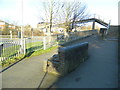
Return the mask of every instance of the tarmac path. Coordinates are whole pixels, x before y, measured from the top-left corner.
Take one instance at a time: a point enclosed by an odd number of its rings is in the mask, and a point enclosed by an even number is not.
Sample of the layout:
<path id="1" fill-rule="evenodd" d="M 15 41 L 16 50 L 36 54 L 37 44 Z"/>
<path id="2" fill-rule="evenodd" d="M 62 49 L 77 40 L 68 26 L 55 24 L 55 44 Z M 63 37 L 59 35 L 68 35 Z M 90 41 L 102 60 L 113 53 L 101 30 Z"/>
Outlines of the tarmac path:
<path id="1" fill-rule="evenodd" d="M 43 73 L 43 61 L 47 59 L 53 55 L 57 53 L 57 49 L 50 52 L 51 53 L 44 54 L 23 60 L 6 70 L 2 73 L 2 88 L 44 88 L 51 86 L 51 88 L 117 88 L 118 86 L 118 70 L 117 51 L 117 41 L 104 40 L 100 40 L 99 37 L 95 36 L 91 36 L 91 37 L 81 40 L 75 43 L 85 42 L 84 41 L 90 42 L 89 43 L 89 53 L 90 57 L 87 61 L 83 63 L 74 71 L 64 77 L 60 79 L 56 76 L 51 74 L 46 74 L 46 76 L 44 71 Z M 42 78 L 43 79 L 44 79 L 42 83 L 41 85 Z M 52 83 L 57 82 L 54 84 Z M 45 75 L 45 79 L 44 77 Z"/>
<path id="2" fill-rule="evenodd" d="M 85 40 L 89 42 L 89 56 L 90 56 L 88 60 L 80 65 L 77 69 L 69 74 L 58 81 L 57 82 L 56 84 L 51 87 L 54 88 L 118 88 L 118 67 L 117 44 L 118 43 L 117 41 L 103 40 L 99 40 L 99 38 L 90 38 L 89 40 Z"/>

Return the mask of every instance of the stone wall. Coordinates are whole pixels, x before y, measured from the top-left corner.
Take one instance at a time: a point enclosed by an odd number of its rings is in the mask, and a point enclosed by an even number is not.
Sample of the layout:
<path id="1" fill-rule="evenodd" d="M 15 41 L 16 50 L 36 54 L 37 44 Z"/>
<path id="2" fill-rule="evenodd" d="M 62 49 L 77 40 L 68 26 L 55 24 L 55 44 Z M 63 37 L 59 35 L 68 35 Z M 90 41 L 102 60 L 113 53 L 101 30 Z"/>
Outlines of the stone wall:
<path id="1" fill-rule="evenodd" d="M 45 61 L 44 70 L 46 73 L 46 70 L 51 73 L 57 74 L 60 75 L 64 75 L 76 69 L 80 64 L 80 63 L 85 61 L 88 57 L 88 42 L 84 42 L 84 43 L 75 44 L 70 46 L 60 47 L 58 51 L 58 55 L 55 55 L 49 59 Z M 47 66 L 49 67 L 46 67 Z"/>
<path id="2" fill-rule="evenodd" d="M 108 33 L 107 37 L 118 37 L 118 25 L 111 25 L 108 31 Z"/>

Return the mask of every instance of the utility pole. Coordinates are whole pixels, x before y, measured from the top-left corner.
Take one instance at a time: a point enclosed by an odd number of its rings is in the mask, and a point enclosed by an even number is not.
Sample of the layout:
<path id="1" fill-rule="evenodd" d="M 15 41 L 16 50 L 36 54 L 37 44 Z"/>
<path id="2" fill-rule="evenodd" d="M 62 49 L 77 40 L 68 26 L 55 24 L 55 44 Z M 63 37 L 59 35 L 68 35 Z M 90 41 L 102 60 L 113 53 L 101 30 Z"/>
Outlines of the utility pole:
<path id="1" fill-rule="evenodd" d="M 21 6 L 22 10 L 21 9 L 22 13 L 21 11 L 22 15 L 21 20 L 22 20 L 21 25 L 21 39 L 23 39 L 23 0 L 22 0 L 21 4 L 22 8 Z"/>
<path id="2" fill-rule="evenodd" d="M 25 48 L 25 39 L 23 39 L 23 0 L 21 2 L 21 8 L 22 8 L 21 12 L 22 10 L 21 14 L 22 12 L 21 18 L 22 22 L 21 23 L 21 53 L 24 54 L 26 53 Z"/>

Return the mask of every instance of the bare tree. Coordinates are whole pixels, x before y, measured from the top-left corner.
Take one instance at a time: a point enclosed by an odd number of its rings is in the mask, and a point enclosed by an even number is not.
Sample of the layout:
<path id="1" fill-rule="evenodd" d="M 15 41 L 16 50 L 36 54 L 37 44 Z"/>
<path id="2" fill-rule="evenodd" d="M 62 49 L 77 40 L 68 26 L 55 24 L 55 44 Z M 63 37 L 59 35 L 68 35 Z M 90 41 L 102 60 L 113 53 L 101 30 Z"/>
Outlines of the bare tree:
<path id="1" fill-rule="evenodd" d="M 59 25 L 61 25 L 59 26 L 65 28 L 64 33 L 66 38 L 67 35 L 69 38 L 69 31 L 70 33 L 72 29 L 75 28 L 76 25 L 75 22 L 80 20 L 86 18 L 87 14 L 86 12 L 87 6 L 80 1 L 76 0 L 67 2 L 61 2 L 54 0 L 48 0 L 48 2 L 43 2 L 43 11 L 41 12 L 44 12 L 44 17 L 43 15 L 41 19 L 46 23 L 45 26 L 45 27 L 48 26 L 48 22 L 49 24 L 49 30 L 47 27 L 47 30 L 50 36 L 51 32 L 52 26 L 56 24 Z"/>
<path id="2" fill-rule="evenodd" d="M 63 24 L 64 24 L 66 29 L 65 32 L 67 33 L 71 31 L 74 27 L 75 25 L 75 21 L 78 21 L 82 19 L 86 18 L 87 14 L 86 12 L 87 6 L 81 2 L 79 1 L 73 0 L 75 1 L 69 2 L 64 2 L 64 6 L 62 10 L 62 12 L 63 12 L 61 16 L 63 17 L 63 20 L 65 20 Z"/>
<path id="3" fill-rule="evenodd" d="M 72 29 L 74 28 L 75 21 L 80 21 L 82 19 L 86 18 L 88 14 L 86 14 L 86 8 L 87 10 L 86 6 L 87 5 L 85 5 L 80 2 L 75 2 L 73 7 L 74 7 L 73 15 L 72 24 L 71 30 Z"/>
<path id="4" fill-rule="evenodd" d="M 51 30 L 54 23 L 55 25 L 56 18 L 59 11 L 62 6 L 60 5 L 62 4 L 58 4 L 60 3 L 56 0 L 48 0 L 48 2 L 43 2 L 43 11 L 45 16 L 41 17 L 41 18 L 45 23 L 45 28 L 47 25 L 47 23 L 49 23 L 49 27 L 48 31 L 49 35 L 51 34 Z"/>
<path id="5" fill-rule="evenodd" d="M 25 25 L 24 28 L 24 35 L 29 36 L 31 36 L 31 26 L 29 25 Z"/>

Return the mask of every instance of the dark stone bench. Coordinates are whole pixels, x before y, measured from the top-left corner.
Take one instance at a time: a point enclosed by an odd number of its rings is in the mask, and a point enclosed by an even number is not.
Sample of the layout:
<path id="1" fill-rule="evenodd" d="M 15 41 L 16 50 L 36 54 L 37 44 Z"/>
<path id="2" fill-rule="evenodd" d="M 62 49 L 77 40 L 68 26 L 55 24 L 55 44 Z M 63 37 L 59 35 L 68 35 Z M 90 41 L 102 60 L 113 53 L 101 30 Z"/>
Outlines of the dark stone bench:
<path id="1" fill-rule="evenodd" d="M 46 61 L 44 67 L 44 71 L 48 70 L 47 71 L 49 72 L 61 75 L 64 75 L 72 71 L 77 68 L 80 64 L 80 63 L 85 61 L 88 57 L 88 42 L 83 42 L 85 43 L 81 43 L 68 46 L 62 47 L 59 48 L 58 53 L 57 55 L 53 55 L 53 57 L 52 57 Z M 48 66 L 47 68 L 45 67 Z"/>

